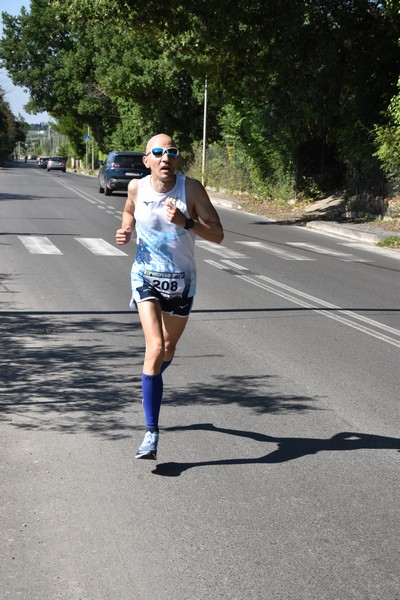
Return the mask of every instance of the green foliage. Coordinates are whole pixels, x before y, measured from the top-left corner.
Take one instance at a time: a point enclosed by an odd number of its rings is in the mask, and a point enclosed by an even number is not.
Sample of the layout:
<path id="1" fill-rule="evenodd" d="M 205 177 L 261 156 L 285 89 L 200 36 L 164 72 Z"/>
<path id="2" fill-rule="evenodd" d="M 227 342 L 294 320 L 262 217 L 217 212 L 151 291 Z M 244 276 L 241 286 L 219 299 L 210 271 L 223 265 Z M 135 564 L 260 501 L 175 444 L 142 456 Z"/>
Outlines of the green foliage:
<path id="1" fill-rule="evenodd" d="M 109 99 L 98 90 L 96 82 L 93 78 L 93 48 L 90 44 L 90 39 L 83 37 L 81 41 L 57 11 L 57 6 L 50 0 L 36 0 L 31 6 L 30 14 L 23 7 L 19 16 L 14 17 L 3 12 L 4 32 L 0 47 L 3 66 L 9 71 L 14 84 L 23 86 L 29 89 L 31 98 L 26 108 L 33 112 L 48 111 L 60 124 L 60 128 L 70 137 L 79 157 L 84 154 L 83 138 L 79 134 L 84 125 L 89 125 L 96 133 L 97 138 L 101 140 L 108 125 L 107 111 L 111 105 Z"/>
<path id="2" fill-rule="evenodd" d="M 22 117 L 15 118 L 8 103 L 5 99 L 5 93 L 0 86 L 0 163 L 5 161 L 13 152 L 15 144 L 19 141 L 25 142 L 28 125 Z"/>
<path id="3" fill-rule="evenodd" d="M 205 175 L 205 185 L 220 191 L 233 191 L 238 194 L 250 195 L 254 198 L 268 197 L 285 204 L 293 195 L 293 179 L 290 174 L 284 175 L 278 179 L 271 178 L 267 181 L 260 179 L 255 165 L 251 158 L 238 148 L 232 145 L 223 146 L 213 142 L 206 148 Z M 193 157 L 187 170 L 188 175 L 201 180 L 203 176 L 202 169 L 202 143 L 198 142 L 193 145 Z"/>
<path id="4" fill-rule="evenodd" d="M 379 147 L 375 154 L 379 159 L 388 178 L 394 185 L 396 189 L 400 189 L 400 124 L 394 124 L 380 127 L 377 126 L 375 130 L 376 136 L 376 141 Z"/>
<path id="5" fill-rule="evenodd" d="M 359 123 L 354 123 L 348 122 L 338 130 L 336 138 L 340 156 L 343 162 L 346 166 L 347 176 L 347 186 L 350 194 L 353 193 L 359 194 L 364 190 L 379 191 L 382 185 L 383 177 L 379 170 L 378 163 L 374 155 L 375 147 L 374 147 L 372 135 L 366 135 L 365 128 Z"/>
<path id="6" fill-rule="evenodd" d="M 84 156 L 83 135 L 89 126 L 100 150 L 142 148 L 148 137 L 162 130 L 172 134 L 196 171 L 198 144 L 202 137 L 204 80 L 208 79 L 207 141 L 209 148 L 207 180 L 230 182 L 229 186 L 280 198 L 326 192 L 345 184 L 351 190 L 375 189 L 382 181 L 378 159 L 391 176 L 396 165 L 386 168 L 394 131 L 381 129 L 389 121 L 384 114 L 396 90 L 400 59 L 400 25 L 398 0 L 375 2 L 368 0 L 322 0 L 314 3 L 307 0 L 251 0 L 239 3 L 229 0 L 171 0 L 167 3 L 120 0 L 34 0 L 29 13 L 23 8 L 17 18 L 3 13 L 4 33 L 0 45 L 0 59 L 15 83 L 30 89 L 30 110 L 50 112 L 62 132 L 68 135 L 78 156 Z M 375 127 L 379 147 L 377 159 L 371 133 Z"/>
<path id="7" fill-rule="evenodd" d="M 380 247 L 396 248 L 400 248 L 400 236 L 392 235 L 394 236 L 389 236 L 380 241 L 377 245 Z"/>
<path id="8" fill-rule="evenodd" d="M 382 167 L 388 178 L 392 183 L 396 189 L 400 189 L 400 79 L 398 85 L 399 90 L 398 94 L 392 98 L 387 111 L 387 122 L 383 125 L 375 127 L 375 140 L 378 149 L 375 154 L 381 162 Z"/>
<path id="9" fill-rule="evenodd" d="M 3 162 L 11 152 L 15 141 L 16 141 L 16 130 L 14 118 L 8 104 L 4 99 L 4 93 L 0 87 L 0 162 Z"/>

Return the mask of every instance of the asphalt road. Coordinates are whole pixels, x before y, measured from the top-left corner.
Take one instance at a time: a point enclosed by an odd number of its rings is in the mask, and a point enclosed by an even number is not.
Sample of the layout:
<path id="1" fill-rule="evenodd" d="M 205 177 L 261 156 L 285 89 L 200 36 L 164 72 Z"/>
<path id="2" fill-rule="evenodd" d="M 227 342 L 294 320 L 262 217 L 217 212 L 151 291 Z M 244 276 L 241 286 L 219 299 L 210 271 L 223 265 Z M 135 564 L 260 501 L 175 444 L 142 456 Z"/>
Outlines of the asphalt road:
<path id="1" fill-rule="evenodd" d="M 114 240 L 125 198 L 121 193 L 106 198 L 98 193 L 96 179 L 69 173 L 47 172 L 21 162 L 0 170 L 0 405 L 1 495 L 0 598 L 31 600 L 226 600 L 399 600 L 400 489 L 399 328 L 400 252 L 385 250 L 296 227 L 277 225 L 255 216 L 219 208 L 226 234 L 221 248 L 197 240 L 198 290 L 192 317 L 171 367 L 165 374 L 158 462 L 134 460 L 134 452 L 144 433 L 140 391 L 143 340 L 136 316 L 129 309 L 129 273 L 135 246 L 115 247 Z"/>

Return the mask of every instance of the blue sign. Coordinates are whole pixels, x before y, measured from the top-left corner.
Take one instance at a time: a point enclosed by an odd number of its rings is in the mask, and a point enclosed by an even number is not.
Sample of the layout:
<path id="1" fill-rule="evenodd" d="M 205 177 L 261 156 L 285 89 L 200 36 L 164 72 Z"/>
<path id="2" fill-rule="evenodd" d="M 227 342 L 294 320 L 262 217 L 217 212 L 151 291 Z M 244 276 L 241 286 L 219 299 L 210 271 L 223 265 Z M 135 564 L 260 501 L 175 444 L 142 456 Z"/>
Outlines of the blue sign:
<path id="1" fill-rule="evenodd" d="M 84 142 L 90 142 L 90 137 L 89 135 L 85 135 L 84 138 Z"/>

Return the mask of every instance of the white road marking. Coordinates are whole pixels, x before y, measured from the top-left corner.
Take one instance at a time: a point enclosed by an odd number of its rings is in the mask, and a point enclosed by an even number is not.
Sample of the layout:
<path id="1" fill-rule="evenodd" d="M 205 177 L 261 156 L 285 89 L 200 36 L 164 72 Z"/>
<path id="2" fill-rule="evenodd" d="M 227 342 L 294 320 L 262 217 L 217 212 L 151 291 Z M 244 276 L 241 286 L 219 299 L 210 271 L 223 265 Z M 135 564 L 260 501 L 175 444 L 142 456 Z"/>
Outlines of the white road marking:
<path id="1" fill-rule="evenodd" d="M 220 262 L 222 262 L 232 267 L 242 271 L 246 271 L 250 270 L 248 268 L 234 262 L 230 260 L 224 259 Z"/>
<path id="2" fill-rule="evenodd" d="M 91 252 L 96 255 L 107 256 L 127 256 L 129 255 L 116 248 L 110 244 L 106 241 L 100 238 L 75 238 L 78 242 L 88 249 Z"/>
<path id="3" fill-rule="evenodd" d="M 292 242 L 287 242 L 287 245 L 303 248 L 306 250 L 320 254 L 334 256 L 345 262 L 366 262 L 366 261 L 353 255 L 348 253 L 344 253 L 337 250 L 331 250 L 327 248 L 313 244 Z"/>
<path id="4" fill-rule="evenodd" d="M 259 249 L 264 252 L 278 255 L 285 260 L 310 261 L 315 261 L 316 259 L 308 257 L 305 257 L 301 255 L 292 253 L 280 248 L 267 244 L 263 242 L 253 241 L 237 241 L 236 243 L 250 247 Z"/>
<path id="5" fill-rule="evenodd" d="M 259 275 L 254 278 L 244 275 L 235 275 L 239 278 L 246 282 L 266 290 L 295 304 L 311 309 L 327 318 L 337 321 L 347 326 L 360 331 L 396 347 L 400 348 L 400 340 L 396 339 L 367 327 L 340 315 L 345 315 L 359 321 L 398 337 L 400 336 L 400 330 L 390 327 L 364 316 L 348 310 L 340 309 L 340 307 L 290 287 L 277 281 L 262 275 Z M 311 300 L 314 304 L 307 302 L 306 299 Z"/>
<path id="6" fill-rule="evenodd" d="M 362 249 L 360 250 L 368 251 L 398 260 L 400 260 L 400 253 L 399 249 L 392 249 L 374 246 L 370 246 L 372 245 L 359 242 L 348 242 L 346 243 L 341 243 L 341 245 L 352 248 Z"/>
<path id="7" fill-rule="evenodd" d="M 208 264 L 217 268 L 221 270 L 229 270 L 229 267 L 226 266 L 221 264 L 216 261 L 210 260 L 204 260 L 204 262 L 208 263 Z"/>
<path id="8" fill-rule="evenodd" d="M 301 248 L 320 254 L 336 256 L 341 257 L 351 257 L 351 254 L 333 250 L 320 246 L 312 244 L 304 243 L 290 242 L 286 242 L 288 245 Z"/>
<path id="9" fill-rule="evenodd" d="M 215 254 L 218 254 L 220 258 L 246 258 L 242 253 L 232 250 L 224 246 L 214 244 L 210 242 L 203 240 L 196 240 L 196 245 Z"/>
<path id="10" fill-rule="evenodd" d="M 86 193 L 79 190 L 69 185 L 64 181 L 59 178 L 54 178 L 54 181 L 73 192 L 85 200 L 91 203 L 92 204 L 96 204 L 100 202 L 104 204 L 104 202 L 99 199 L 95 199 L 90 196 Z"/>
<path id="11" fill-rule="evenodd" d="M 46 237 L 42 236 L 38 237 L 34 236 L 17 236 L 23 244 L 31 254 L 61 255 L 64 254 Z"/>

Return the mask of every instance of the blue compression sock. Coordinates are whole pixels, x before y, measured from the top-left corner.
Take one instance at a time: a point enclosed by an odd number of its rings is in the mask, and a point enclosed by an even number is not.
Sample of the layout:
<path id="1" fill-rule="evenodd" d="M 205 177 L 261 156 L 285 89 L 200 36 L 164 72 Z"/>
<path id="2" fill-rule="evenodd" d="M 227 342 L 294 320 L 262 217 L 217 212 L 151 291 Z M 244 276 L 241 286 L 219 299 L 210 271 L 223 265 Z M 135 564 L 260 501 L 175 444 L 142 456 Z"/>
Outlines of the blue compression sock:
<path id="1" fill-rule="evenodd" d="M 146 428 L 148 430 L 158 430 L 158 423 L 163 391 L 163 382 L 161 373 L 157 375 L 147 375 L 143 373 L 142 376 L 142 382 L 143 404 L 145 416 Z"/>
<path id="2" fill-rule="evenodd" d="M 160 374 L 162 374 L 168 367 L 171 363 L 172 362 L 172 358 L 170 361 L 165 361 L 163 362 L 161 367 Z"/>

